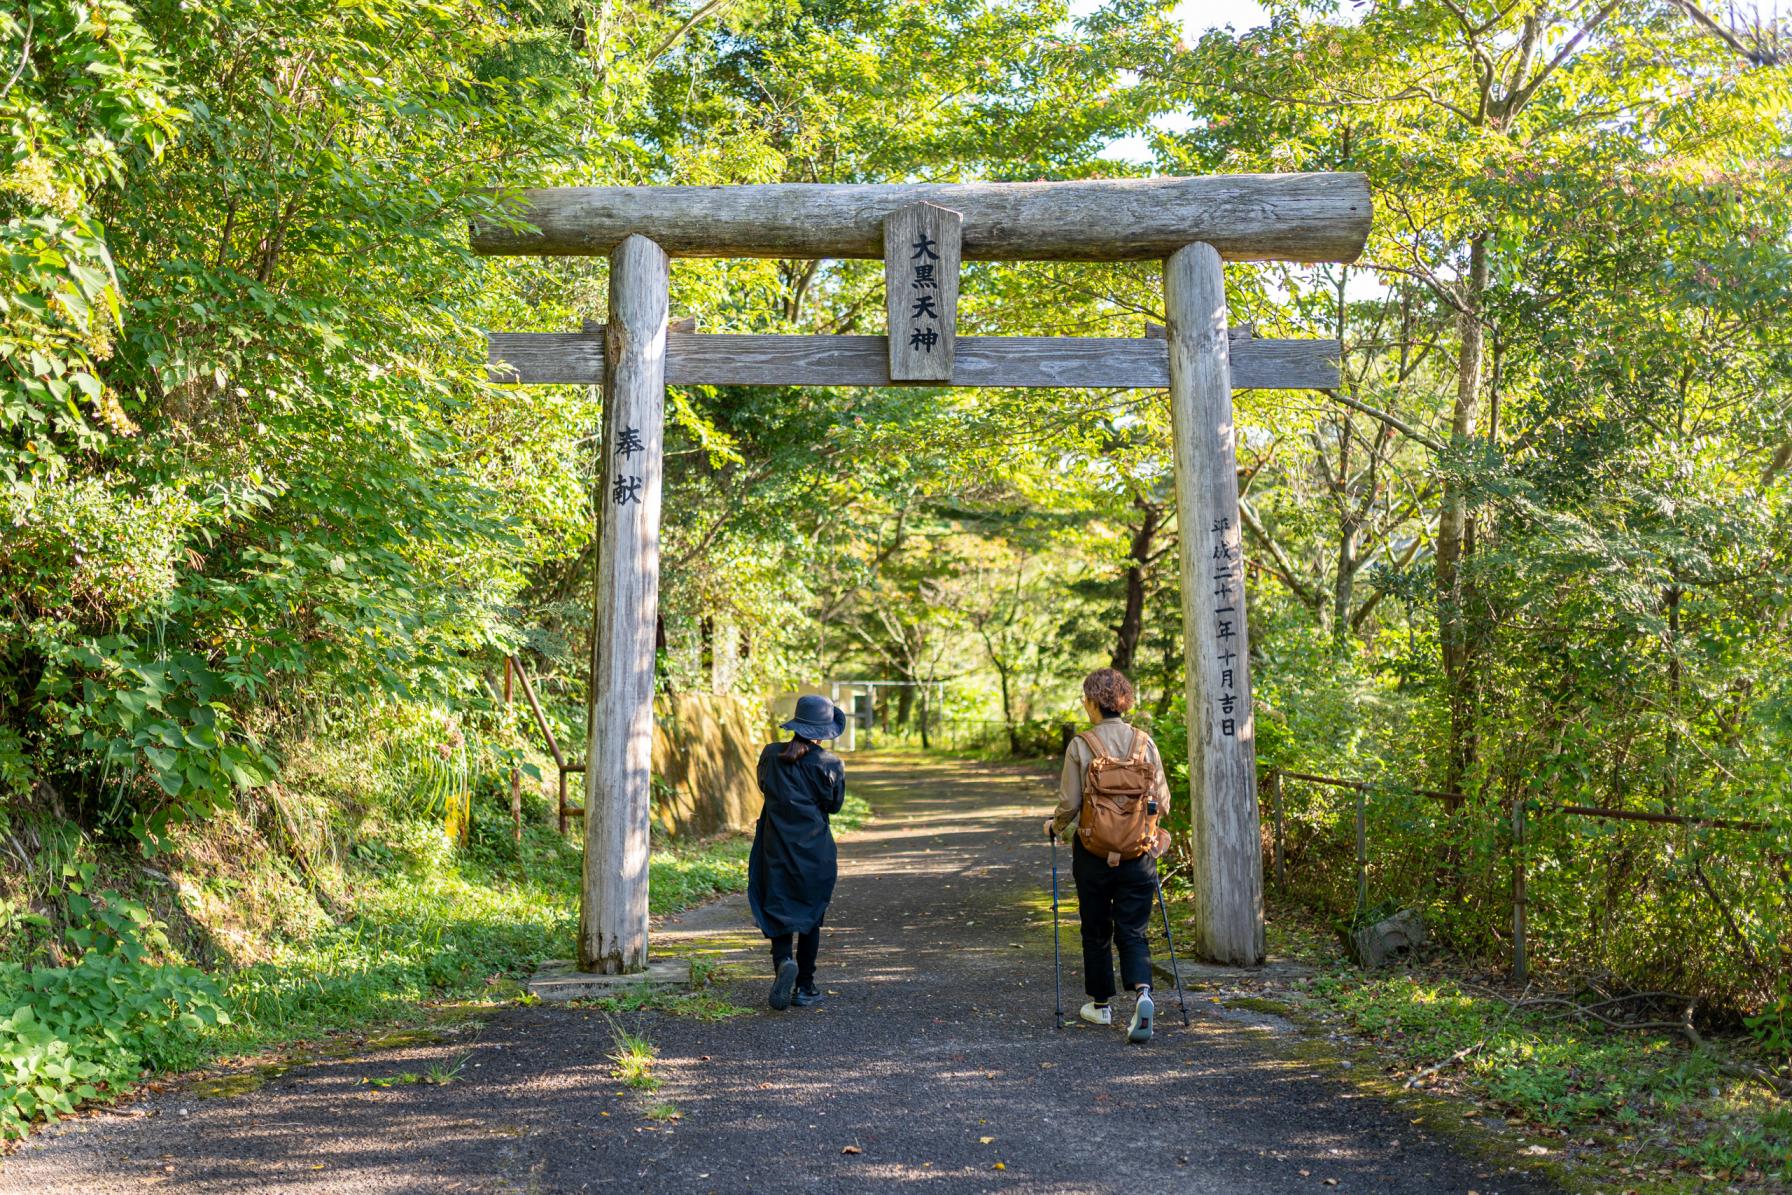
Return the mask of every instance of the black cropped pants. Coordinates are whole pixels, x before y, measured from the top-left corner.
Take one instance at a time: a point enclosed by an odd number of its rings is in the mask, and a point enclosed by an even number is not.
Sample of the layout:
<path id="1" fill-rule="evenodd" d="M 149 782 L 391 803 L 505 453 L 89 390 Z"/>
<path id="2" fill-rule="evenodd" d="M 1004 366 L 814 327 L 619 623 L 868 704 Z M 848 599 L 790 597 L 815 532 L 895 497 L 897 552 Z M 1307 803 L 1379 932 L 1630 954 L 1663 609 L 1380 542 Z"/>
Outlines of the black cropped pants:
<path id="1" fill-rule="evenodd" d="M 1086 992 L 1095 1002 L 1109 1001 L 1115 994 L 1112 952 L 1117 947 L 1122 981 L 1129 991 L 1153 981 L 1147 935 L 1157 883 L 1156 861 L 1147 855 L 1110 867 L 1104 858 L 1089 852 L 1078 839 L 1073 845 L 1072 871 L 1078 897 Z"/>
<path id="2" fill-rule="evenodd" d="M 784 960 L 792 958 L 794 941 L 794 956 L 798 965 L 798 986 L 803 987 L 813 982 L 820 937 L 820 928 L 805 933 L 774 937 L 770 939 L 774 969 L 781 967 Z"/>

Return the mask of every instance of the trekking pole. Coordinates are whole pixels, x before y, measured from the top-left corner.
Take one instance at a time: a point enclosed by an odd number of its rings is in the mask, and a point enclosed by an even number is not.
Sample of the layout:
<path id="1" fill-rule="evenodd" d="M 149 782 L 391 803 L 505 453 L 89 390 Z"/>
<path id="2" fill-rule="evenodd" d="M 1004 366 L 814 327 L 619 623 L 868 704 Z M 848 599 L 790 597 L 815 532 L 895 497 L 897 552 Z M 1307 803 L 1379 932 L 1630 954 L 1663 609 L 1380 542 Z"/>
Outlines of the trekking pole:
<path id="1" fill-rule="evenodd" d="M 1053 833 L 1051 840 L 1052 893 L 1054 921 L 1054 970 L 1055 1028 L 1062 1030 L 1064 1019 L 1061 992 L 1061 960 L 1059 918 L 1058 872 L 1056 849 L 1057 845 L 1057 836 Z"/>
<path id="2" fill-rule="evenodd" d="M 1175 952 L 1172 934 L 1160 878 L 1156 878 L 1157 899 L 1163 919 L 1167 943 L 1169 950 L 1183 1024 L 1188 1027 L 1189 1020 Z"/>

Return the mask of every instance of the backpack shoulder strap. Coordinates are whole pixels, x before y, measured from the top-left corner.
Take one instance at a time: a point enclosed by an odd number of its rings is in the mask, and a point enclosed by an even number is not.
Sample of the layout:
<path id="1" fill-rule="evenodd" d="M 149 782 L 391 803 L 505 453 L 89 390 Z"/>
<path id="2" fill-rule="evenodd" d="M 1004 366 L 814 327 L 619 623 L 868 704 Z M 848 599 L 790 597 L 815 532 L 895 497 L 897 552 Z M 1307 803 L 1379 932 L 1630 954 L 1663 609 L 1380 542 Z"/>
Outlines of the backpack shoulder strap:
<path id="1" fill-rule="evenodd" d="M 1087 746 L 1092 755 L 1091 763 L 1107 757 L 1107 753 L 1093 729 L 1079 733 L 1077 737 Z"/>
<path id="2" fill-rule="evenodd" d="M 1150 736 L 1138 727 L 1132 726 L 1133 738 L 1128 762 L 1134 764 L 1143 763 L 1146 757 L 1147 749 L 1151 744 Z"/>

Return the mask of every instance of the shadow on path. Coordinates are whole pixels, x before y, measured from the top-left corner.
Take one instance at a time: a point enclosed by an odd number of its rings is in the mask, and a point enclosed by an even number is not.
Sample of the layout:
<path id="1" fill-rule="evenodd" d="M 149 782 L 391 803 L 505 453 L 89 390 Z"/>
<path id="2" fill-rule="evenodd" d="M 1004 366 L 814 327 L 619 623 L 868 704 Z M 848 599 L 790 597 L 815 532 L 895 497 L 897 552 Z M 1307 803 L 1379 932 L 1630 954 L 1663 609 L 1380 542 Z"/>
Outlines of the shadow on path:
<path id="1" fill-rule="evenodd" d="M 172 1094 L 139 1103 L 134 1114 L 70 1122 L 42 1134 L 0 1171 L 0 1192 L 60 1195 L 155 1190 L 203 1192 L 736 1192 L 869 1190 L 1063 1192 L 1543 1192 L 1540 1180 L 1464 1157 L 1425 1135 L 1397 1108 L 1364 1097 L 1279 1054 L 1259 1033 L 1192 1008 L 1193 1026 L 1183 1028 L 1165 991 L 1155 1042 L 1128 1047 L 1119 1028 L 1053 1027 L 1048 855 L 1038 829 L 1051 797 L 1033 772 L 909 755 L 848 757 L 849 786 L 872 801 L 879 817 L 842 842 L 842 874 L 820 955 L 824 1006 L 775 1014 L 762 1005 L 770 963 L 759 948 L 733 969 L 728 994 L 755 1012 L 713 1024 L 648 1012 L 613 1018 L 581 1008 L 513 1007 L 498 1012 L 473 1043 L 393 1052 L 290 1071 L 253 1094 L 221 1101 Z M 610 1077 L 613 1022 L 657 1044 L 659 1091 L 643 1096 Z M 753 932 L 740 898 L 729 898 L 663 929 L 668 945 L 720 930 Z M 370 1087 L 364 1080 L 461 1058 L 460 1080 L 447 1086 Z M 1074 920 L 1065 922 L 1065 1006 L 1072 1014 L 1082 1000 Z M 648 1110 L 669 1103 L 681 1118 L 655 1121 Z"/>

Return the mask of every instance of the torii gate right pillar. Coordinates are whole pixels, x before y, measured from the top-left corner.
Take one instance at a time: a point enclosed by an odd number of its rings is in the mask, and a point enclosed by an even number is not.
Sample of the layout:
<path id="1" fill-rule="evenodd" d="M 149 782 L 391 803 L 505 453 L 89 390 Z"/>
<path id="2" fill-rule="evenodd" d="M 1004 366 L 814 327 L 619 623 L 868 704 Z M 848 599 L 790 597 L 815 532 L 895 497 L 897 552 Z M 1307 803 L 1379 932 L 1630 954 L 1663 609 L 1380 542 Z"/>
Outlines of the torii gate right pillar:
<path id="1" fill-rule="evenodd" d="M 1169 377 L 1181 571 L 1192 836 L 1196 952 L 1213 963 L 1259 966 L 1265 959 L 1262 868 L 1231 381 L 1223 263 L 1215 247 L 1196 242 L 1176 251 L 1164 263 L 1164 283 L 1169 345 Z"/>

